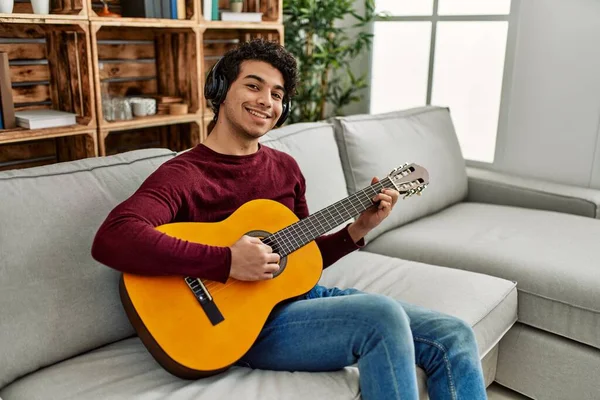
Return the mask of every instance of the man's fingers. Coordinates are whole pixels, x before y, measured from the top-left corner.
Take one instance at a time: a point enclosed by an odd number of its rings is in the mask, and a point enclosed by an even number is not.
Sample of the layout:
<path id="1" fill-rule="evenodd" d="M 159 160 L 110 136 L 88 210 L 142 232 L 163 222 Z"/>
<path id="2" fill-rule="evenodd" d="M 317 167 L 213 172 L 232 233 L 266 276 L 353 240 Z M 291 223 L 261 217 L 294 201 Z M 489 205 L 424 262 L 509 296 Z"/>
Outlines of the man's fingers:
<path id="1" fill-rule="evenodd" d="M 379 209 L 383 210 L 384 209 L 391 209 L 391 202 L 387 201 L 381 201 L 379 205 Z"/>
<path id="2" fill-rule="evenodd" d="M 273 279 L 274 276 L 273 273 L 266 273 L 263 275 L 265 280 L 272 279 Z"/>
<path id="3" fill-rule="evenodd" d="M 275 264 L 279 262 L 280 261 L 280 257 L 279 254 L 275 253 L 271 253 L 267 255 L 267 262 L 270 263 L 275 263 Z"/>

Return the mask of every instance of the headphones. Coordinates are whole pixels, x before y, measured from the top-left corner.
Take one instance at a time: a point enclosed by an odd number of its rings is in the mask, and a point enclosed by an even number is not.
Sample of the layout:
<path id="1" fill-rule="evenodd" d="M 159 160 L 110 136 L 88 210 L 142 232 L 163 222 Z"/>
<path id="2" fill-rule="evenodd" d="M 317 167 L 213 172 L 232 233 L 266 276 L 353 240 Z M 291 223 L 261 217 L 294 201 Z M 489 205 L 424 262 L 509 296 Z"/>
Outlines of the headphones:
<path id="1" fill-rule="evenodd" d="M 210 100 L 212 105 L 216 108 L 225 100 L 229 84 L 225 75 L 219 72 L 219 66 L 223 58 L 221 58 L 212 67 L 207 76 L 204 88 L 204 95 L 207 100 Z M 282 113 L 275 126 L 280 127 L 287 119 L 289 115 L 291 107 L 291 101 L 287 95 L 284 95 L 283 102 Z"/>

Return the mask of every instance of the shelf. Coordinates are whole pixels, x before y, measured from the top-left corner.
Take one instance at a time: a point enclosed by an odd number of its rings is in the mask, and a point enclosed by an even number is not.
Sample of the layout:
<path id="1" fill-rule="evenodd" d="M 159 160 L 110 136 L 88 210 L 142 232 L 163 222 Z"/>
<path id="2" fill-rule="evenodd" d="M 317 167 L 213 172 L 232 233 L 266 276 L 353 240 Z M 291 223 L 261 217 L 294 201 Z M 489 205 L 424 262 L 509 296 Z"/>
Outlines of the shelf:
<path id="1" fill-rule="evenodd" d="M 54 14 L 29 14 L 25 13 L 15 14 L 10 14 L 0 13 L 0 23 L 19 23 L 42 24 L 47 22 L 58 23 L 73 23 L 73 21 L 87 21 L 88 17 L 85 15 Z"/>
<path id="2" fill-rule="evenodd" d="M 142 117 L 134 117 L 134 119 L 121 121 L 109 122 L 105 123 L 100 126 L 100 131 L 118 131 L 131 129 L 152 127 L 192 122 L 200 120 L 201 116 L 198 114 L 189 113 L 191 114 L 179 115 L 157 115 Z"/>
<path id="3" fill-rule="evenodd" d="M 92 16 L 88 19 L 96 26 L 101 27 L 106 27 L 110 26 L 117 27 L 137 27 L 160 28 L 173 28 L 182 27 L 180 28 L 195 27 L 199 24 L 194 20 L 183 20 L 151 18 L 115 18 Z"/>
<path id="4" fill-rule="evenodd" d="M 137 125 L 133 128 L 129 127 L 122 127 L 122 130 L 113 131 L 99 130 L 99 155 L 104 156 L 141 148 L 152 147 L 157 147 L 168 148 L 174 151 L 182 151 L 191 148 L 203 141 L 202 126 L 197 117 L 190 120 L 186 120 L 180 116 L 172 116 L 177 118 L 161 119 L 162 123 L 170 122 L 170 124 L 164 125 L 149 126 L 141 127 Z"/>
<path id="5" fill-rule="evenodd" d="M 24 128 L 17 128 L 4 130 L 0 130 L 0 144 L 4 144 L 21 142 L 44 138 L 50 138 L 65 137 L 86 134 L 91 136 L 95 135 L 96 129 L 93 127 L 78 125 L 72 125 L 70 126 L 66 126 L 51 128 L 29 130 Z"/>
<path id="6" fill-rule="evenodd" d="M 283 30 L 283 24 L 275 22 L 241 22 L 219 21 L 204 21 L 199 24 L 200 28 L 209 29 L 233 29 L 256 30 Z"/>
<path id="7" fill-rule="evenodd" d="M 69 15 L 60 15 L 71 19 L 50 19 L 43 24 L 32 23 L 30 19 L 20 19 L 15 23 L 0 24 L 0 50 L 8 54 L 12 88 L 12 97 L 15 111 L 34 109 L 52 109 L 75 113 L 77 124 L 70 126 L 30 130 L 22 128 L 0 130 L 0 144 L 5 145 L 0 151 L 0 163 L 10 158 L 15 148 L 25 149 L 16 143 L 48 140 L 55 143 L 57 158 L 63 161 L 97 154 L 95 103 L 94 103 L 91 71 L 91 51 L 89 43 L 89 23 Z"/>

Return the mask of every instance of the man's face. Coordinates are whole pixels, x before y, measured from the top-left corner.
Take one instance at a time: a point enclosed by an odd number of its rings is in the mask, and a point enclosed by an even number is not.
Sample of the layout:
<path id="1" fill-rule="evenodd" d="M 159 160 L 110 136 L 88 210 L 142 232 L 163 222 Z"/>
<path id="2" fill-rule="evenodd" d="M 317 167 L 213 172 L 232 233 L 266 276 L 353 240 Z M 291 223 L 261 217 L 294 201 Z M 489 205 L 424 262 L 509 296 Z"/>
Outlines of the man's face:
<path id="1" fill-rule="evenodd" d="M 268 63 L 260 61 L 249 60 L 241 63 L 238 78 L 231 84 L 225 99 L 220 108 L 219 120 L 224 116 L 224 121 L 237 133 L 241 134 L 248 138 L 258 138 L 262 136 L 274 127 L 282 112 L 284 92 L 284 80 L 280 71 Z"/>

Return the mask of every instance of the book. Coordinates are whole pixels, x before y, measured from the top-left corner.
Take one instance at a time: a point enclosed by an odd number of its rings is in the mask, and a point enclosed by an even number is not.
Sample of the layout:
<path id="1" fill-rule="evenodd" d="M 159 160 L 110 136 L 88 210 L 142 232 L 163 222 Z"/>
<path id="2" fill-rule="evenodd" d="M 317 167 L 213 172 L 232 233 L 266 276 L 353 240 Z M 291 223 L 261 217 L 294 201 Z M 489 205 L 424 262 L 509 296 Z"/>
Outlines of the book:
<path id="1" fill-rule="evenodd" d="M 64 126 L 72 125 L 76 125 L 76 114 L 62 111 L 45 109 L 39 109 L 35 110 L 31 110 L 19 111 L 15 113 L 17 125 L 24 128 L 33 129 L 39 129 Z"/>
<path id="2" fill-rule="evenodd" d="M 212 20 L 212 0 L 203 0 L 203 16 L 205 20 L 210 21 Z"/>
<path id="3" fill-rule="evenodd" d="M 254 22 L 262 22 L 262 17 L 263 13 L 259 12 L 236 12 L 222 11 L 221 14 L 221 21 Z"/>
<path id="4" fill-rule="evenodd" d="M 2 111 L 2 115 L 3 129 L 8 129 L 15 128 L 16 126 L 13 97 L 12 92 L 11 76 L 10 71 L 8 54 L 5 52 L 0 52 L 0 107 Z"/>
<path id="5" fill-rule="evenodd" d="M 219 18 L 219 0 L 212 0 L 211 17 L 210 19 L 214 21 L 218 20 Z"/>
<path id="6" fill-rule="evenodd" d="M 186 4 L 185 0 L 177 0 L 177 18 L 185 20 L 186 18 Z"/>

